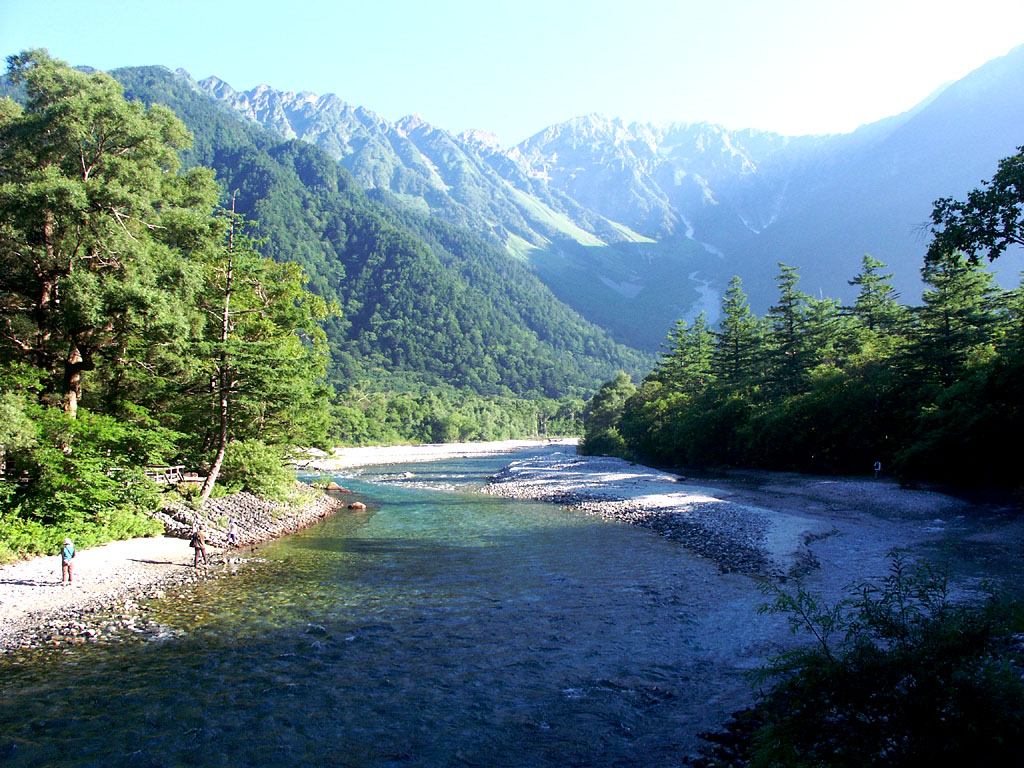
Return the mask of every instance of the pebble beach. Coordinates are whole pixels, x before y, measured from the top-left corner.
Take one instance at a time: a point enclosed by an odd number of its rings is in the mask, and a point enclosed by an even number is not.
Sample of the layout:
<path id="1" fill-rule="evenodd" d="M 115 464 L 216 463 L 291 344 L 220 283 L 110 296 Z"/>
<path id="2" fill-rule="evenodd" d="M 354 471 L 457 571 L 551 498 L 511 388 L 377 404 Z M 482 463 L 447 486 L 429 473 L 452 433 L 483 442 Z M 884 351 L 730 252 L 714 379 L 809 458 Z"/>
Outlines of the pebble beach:
<path id="1" fill-rule="evenodd" d="M 298 467 L 302 473 L 325 473 L 363 466 L 406 463 L 550 448 L 545 454 L 514 459 L 481 489 L 491 495 L 550 502 L 604 518 L 645 527 L 718 565 L 722 572 L 776 580 L 812 575 L 821 586 L 838 589 L 856 573 L 885 573 L 888 551 L 940 538 L 966 504 L 937 492 L 901 489 L 894 481 L 859 478 L 829 478 L 780 473 L 723 473 L 714 477 L 690 478 L 617 459 L 576 455 L 575 439 L 339 449 L 331 455 L 313 454 Z M 164 628 L 148 624 L 138 610 L 139 601 L 161 597 L 169 587 L 217 575 L 246 562 L 247 550 L 227 547 L 225 521 L 233 516 L 238 522 L 242 548 L 301 529 L 347 505 L 344 497 L 321 495 L 318 501 L 288 515 L 246 493 L 215 501 L 207 510 L 210 568 L 192 568 L 193 551 L 188 545 L 191 511 L 170 508 L 161 516 L 169 535 L 111 543 L 77 553 L 74 586 L 61 586 L 58 554 L 0 567 L 0 652 L 68 642 L 74 643 L 127 637 L 160 638 Z M 99 625 L 91 618 L 98 613 L 108 617 Z"/>
<path id="2" fill-rule="evenodd" d="M 169 507 L 158 515 L 168 535 L 113 542 L 76 552 L 72 585 L 62 585 L 60 555 L 44 556 L 0 566 L 0 654 L 42 646 L 137 638 L 145 640 L 162 639 L 164 628 L 149 622 L 140 610 L 140 601 L 162 597 L 169 588 L 219 575 L 246 562 L 249 547 L 301 529 L 346 506 L 345 499 L 321 494 L 315 501 L 284 513 L 277 504 L 264 502 L 246 492 L 210 501 L 205 511 L 210 567 L 193 568 L 194 551 L 188 544 L 193 514 L 187 507 Z M 308 460 L 300 462 L 299 471 L 310 473 L 333 471 L 369 465 L 431 461 L 461 456 L 490 455 L 558 443 L 573 451 L 576 441 L 510 441 L 339 449 L 330 455 L 312 451 Z M 226 522 L 231 517 L 238 523 L 240 548 L 228 548 Z"/>

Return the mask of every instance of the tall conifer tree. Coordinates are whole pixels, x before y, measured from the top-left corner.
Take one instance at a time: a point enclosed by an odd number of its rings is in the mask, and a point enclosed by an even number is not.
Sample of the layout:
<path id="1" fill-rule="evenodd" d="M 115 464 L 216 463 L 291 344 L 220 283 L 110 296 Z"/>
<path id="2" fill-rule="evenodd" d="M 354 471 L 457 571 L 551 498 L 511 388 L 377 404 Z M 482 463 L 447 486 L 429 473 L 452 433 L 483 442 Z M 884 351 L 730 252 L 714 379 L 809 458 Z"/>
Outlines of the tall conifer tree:
<path id="1" fill-rule="evenodd" d="M 149 339 L 150 321 L 173 301 L 166 290 L 166 271 L 175 265 L 159 241 L 166 217 L 174 215 L 183 186 L 209 186 L 210 175 L 203 170 L 179 178 L 177 152 L 191 142 L 187 131 L 168 108 L 124 101 L 121 86 L 106 73 L 80 73 L 38 49 L 9 57 L 8 79 L 25 87 L 28 99 L 23 111 L 7 101 L 0 115 L 0 353 L 37 365 L 50 374 L 49 388 L 72 418 L 76 417 L 86 374 L 96 367 L 98 356 L 116 349 L 138 352 L 138 343 Z"/>
<path id="2" fill-rule="evenodd" d="M 780 273 L 775 278 L 778 285 L 779 295 L 777 303 L 770 308 L 767 317 L 769 324 L 769 365 L 773 388 L 782 394 L 793 394 L 800 390 L 803 384 L 803 378 L 811 363 L 805 332 L 808 296 L 799 290 L 799 269 L 779 262 Z"/>
<path id="3" fill-rule="evenodd" d="M 731 390 L 749 391 L 759 380 L 760 361 L 763 355 L 761 325 L 750 309 L 747 297 L 742 288 L 742 281 L 735 275 L 730 281 L 722 300 L 722 312 L 723 316 L 717 336 L 717 341 L 714 353 L 714 365 L 720 384 Z"/>
<path id="4" fill-rule="evenodd" d="M 926 374 L 944 386 L 952 384 L 963 372 L 966 364 L 973 355 L 985 354 L 985 346 L 993 347 L 997 340 L 999 325 L 1007 319 L 1003 298 L 994 283 L 992 274 L 960 253 L 953 253 L 928 262 L 922 270 L 922 276 L 927 286 L 922 296 L 923 304 L 918 310 L 919 336 L 916 351 Z"/>

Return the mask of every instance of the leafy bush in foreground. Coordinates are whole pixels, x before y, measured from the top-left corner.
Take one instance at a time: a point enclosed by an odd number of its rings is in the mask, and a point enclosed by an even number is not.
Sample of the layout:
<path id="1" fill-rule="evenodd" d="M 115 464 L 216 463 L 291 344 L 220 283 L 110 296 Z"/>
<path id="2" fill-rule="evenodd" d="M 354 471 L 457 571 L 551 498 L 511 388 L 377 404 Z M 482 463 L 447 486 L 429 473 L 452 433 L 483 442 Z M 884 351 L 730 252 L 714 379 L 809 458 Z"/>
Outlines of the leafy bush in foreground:
<path id="1" fill-rule="evenodd" d="M 1018 763 L 1024 736 L 1024 697 L 1020 644 L 1011 634 L 1022 627 L 1019 608 L 989 596 L 985 601 L 972 603 L 952 601 L 945 576 L 929 569 L 912 569 L 894 552 L 890 572 L 881 587 L 859 585 L 851 598 L 829 607 L 800 587 L 794 596 L 772 586 L 773 599 L 762 611 L 787 614 L 795 630 L 806 631 L 814 638 L 813 644 L 783 654 L 763 670 L 764 680 L 771 682 L 755 713 L 762 723 L 755 732 L 748 756 L 750 766 L 859 766 L 1009 765 Z"/>

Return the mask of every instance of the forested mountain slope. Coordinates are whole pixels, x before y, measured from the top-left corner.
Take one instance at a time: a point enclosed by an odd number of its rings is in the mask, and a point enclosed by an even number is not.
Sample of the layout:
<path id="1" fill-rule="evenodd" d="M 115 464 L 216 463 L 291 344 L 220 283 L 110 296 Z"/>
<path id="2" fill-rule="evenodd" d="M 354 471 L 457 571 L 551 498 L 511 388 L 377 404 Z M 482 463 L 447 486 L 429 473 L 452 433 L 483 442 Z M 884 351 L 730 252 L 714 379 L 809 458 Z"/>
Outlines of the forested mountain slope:
<path id="1" fill-rule="evenodd" d="M 313 142 L 341 161 L 372 194 L 411 204 L 467 226 L 525 259 L 558 297 L 629 344 L 656 350 L 665 328 L 677 317 L 715 309 L 731 275 L 742 276 L 754 307 L 764 312 L 771 302 L 777 262 L 803 264 L 806 290 L 848 300 L 853 294 L 845 279 L 866 252 L 891 265 L 897 290 L 913 297 L 920 289 L 920 265 L 932 201 L 964 193 L 1024 140 L 1024 46 L 939 91 L 908 112 L 869 124 L 847 135 L 788 137 L 756 130 L 731 130 L 709 123 L 630 123 L 591 114 L 555 125 L 506 150 L 494 138 L 477 131 L 455 135 L 413 116 L 390 123 L 363 106 L 349 105 L 336 96 L 281 92 L 266 85 L 240 93 L 213 76 L 197 85 L 250 120 L 285 136 Z M 1009 258 L 998 268 L 1012 283 L 1024 261 Z"/>
<path id="2" fill-rule="evenodd" d="M 188 79 L 161 67 L 125 68 L 112 73 L 125 87 L 126 98 L 169 105 L 195 135 L 194 147 L 185 157 L 186 163 L 212 166 L 226 191 L 235 194 L 236 209 L 259 224 L 255 234 L 265 240 L 264 251 L 276 259 L 298 262 L 307 270 L 312 290 L 339 303 L 342 316 L 328 327 L 334 365 L 332 375 L 341 383 L 368 376 L 391 383 L 416 382 L 467 387 L 484 394 L 542 394 L 550 396 L 584 392 L 619 367 L 639 372 L 645 364 L 643 356 L 611 341 L 609 336 L 558 301 L 534 275 L 498 247 L 457 228 L 413 213 L 396 210 L 369 199 L 350 174 L 321 149 L 301 141 L 283 141 L 212 100 Z"/>

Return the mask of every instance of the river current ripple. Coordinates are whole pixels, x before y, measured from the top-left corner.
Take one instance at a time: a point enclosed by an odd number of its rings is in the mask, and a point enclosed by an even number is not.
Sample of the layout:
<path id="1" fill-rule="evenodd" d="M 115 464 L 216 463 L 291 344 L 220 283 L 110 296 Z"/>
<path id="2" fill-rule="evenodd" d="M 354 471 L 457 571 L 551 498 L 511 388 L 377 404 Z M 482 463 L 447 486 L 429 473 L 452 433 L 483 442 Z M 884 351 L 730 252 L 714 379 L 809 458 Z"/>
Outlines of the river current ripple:
<path id="1" fill-rule="evenodd" d="M 755 613 L 763 598 L 751 578 L 720 574 L 716 567 L 648 530 L 582 515 L 550 505 L 483 496 L 473 491 L 510 459 L 500 456 L 363 470 L 342 480 L 369 508 L 361 513 L 342 512 L 313 528 L 259 548 L 259 559 L 231 575 L 189 587 L 149 606 L 150 615 L 177 632 L 175 639 L 158 643 L 74 647 L 5 665 L 0 686 L 0 761 L 9 766 L 339 765 L 354 766 L 675 766 L 698 746 L 697 733 L 713 727 L 750 698 L 748 675 L 786 634 L 779 620 Z"/>

